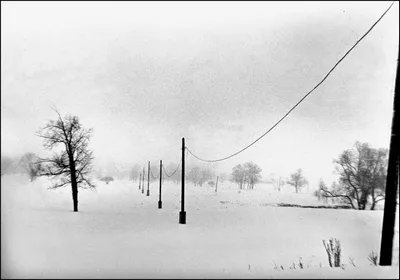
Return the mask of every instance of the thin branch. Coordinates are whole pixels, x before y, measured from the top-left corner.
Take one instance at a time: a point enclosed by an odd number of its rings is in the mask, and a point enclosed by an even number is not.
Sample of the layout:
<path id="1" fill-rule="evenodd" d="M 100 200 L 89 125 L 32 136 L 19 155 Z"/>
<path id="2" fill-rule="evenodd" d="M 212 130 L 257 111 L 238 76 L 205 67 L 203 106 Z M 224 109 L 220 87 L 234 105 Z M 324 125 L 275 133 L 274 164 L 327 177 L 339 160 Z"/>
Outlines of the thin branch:
<path id="1" fill-rule="evenodd" d="M 55 183 L 53 186 L 48 188 L 49 189 L 56 189 L 64 186 L 71 183 L 70 181 L 68 181 L 58 184 Z"/>
<path id="2" fill-rule="evenodd" d="M 347 195 L 337 194 L 335 194 L 324 188 L 319 189 L 325 193 L 325 197 L 335 198 L 338 197 L 347 198 L 353 209 L 355 209 L 354 205 L 351 198 Z M 326 194 L 326 193 L 329 195 L 328 197 Z"/>

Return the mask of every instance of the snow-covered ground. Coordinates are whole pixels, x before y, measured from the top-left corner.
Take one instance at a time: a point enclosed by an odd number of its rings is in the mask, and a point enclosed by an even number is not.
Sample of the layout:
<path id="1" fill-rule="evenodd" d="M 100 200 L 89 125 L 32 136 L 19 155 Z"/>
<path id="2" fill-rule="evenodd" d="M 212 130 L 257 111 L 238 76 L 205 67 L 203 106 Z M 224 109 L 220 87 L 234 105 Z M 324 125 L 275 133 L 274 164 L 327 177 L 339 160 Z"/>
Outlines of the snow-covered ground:
<path id="1" fill-rule="evenodd" d="M 57 190 L 47 190 L 48 182 L 43 177 L 32 183 L 24 175 L 4 175 L 1 179 L 1 278 L 399 278 L 399 228 L 397 215 L 394 257 L 394 267 L 373 267 L 367 259 L 372 250 L 379 253 L 383 212 L 285 207 L 276 207 L 277 203 L 312 205 L 322 204 L 314 197 L 306 193 L 295 194 L 292 189 L 285 188 L 280 193 L 268 184 L 257 184 L 254 190 L 238 192 L 237 186 L 229 182 L 219 184 L 217 193 L 209 186 L 201 187 L 186 183 L 185 208 L 187 215 L 187 225 L 179 224 L 181 186 L 167 181 L 163 186 L 163 209 L 158 209 L 158 181 L 150 184 L 150 197 L 138 190 L 137 182 L 118 180 L 107 185 L 103 182 L 97 182 L 97 191 L 79 190 L 79 213 L 72 212 L 72 195 L 69 187 Z M 334 237 L 341 241 L 343 268 L 330 268 L 322 241 Z M 298 267 L 300 257 L 305 269 Z M 350 262 L 350 258 L 355 262 L 355 268 Z M 284 270 L 275 268 L 282 266 Z"/>

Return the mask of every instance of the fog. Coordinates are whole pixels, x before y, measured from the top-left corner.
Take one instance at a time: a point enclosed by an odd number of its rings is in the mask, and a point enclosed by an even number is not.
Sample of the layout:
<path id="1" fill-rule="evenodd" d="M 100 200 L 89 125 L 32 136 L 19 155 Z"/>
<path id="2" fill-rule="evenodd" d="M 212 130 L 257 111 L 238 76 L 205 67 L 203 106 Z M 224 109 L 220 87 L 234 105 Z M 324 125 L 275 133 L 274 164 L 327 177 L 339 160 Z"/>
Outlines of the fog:
<path id="1" fill-rule="evenodd" d="M 96 168 L 113 164 L 131 166 L 136 163 L 146 166 L 148 161 L 156 165 L 159 161 L 179 163 L 181 155 L 181 138 L 185 137 L 187 147 L 199 157 L 212 160 L 222 158 L 234 153 L 251 143 L 271 127 L 299 100 L 318 83 L 351 46 L 361 37 L 388 7 L 391 2 L 216 2 L 1 2 L 1 154 L 7 156 L 19 156 L 26 152 L 45 154 L 41 139 L 34 134 L 49 120 L 58 117 L 50 106 L 55 105 L 62 115 L 70 114 L 78 116 L 83 125 L 94 130 L 90 148 L 94 150 Z M 333 161 L 343 150 L 351 148 L 355 141 L 367 142 L 376 148 L 388 148 L 389 144 L 398 44 L 399 12 L 395 5 L 367 36 L 343 61 L 321 86 L 306 99 L 274 130 L 251 147 L 238 155 L 215 165 L 219 172 L 229 172 L 235 164 L 253 161 L 263 169 L 262 175 L 287 176 L 298 168 L 302 168 L 306 177 L 315 185 L 321 177 L 329 183 L 335 178 Z M 198 160 L 188 154 L 187 164 L 198 164 Z"/>

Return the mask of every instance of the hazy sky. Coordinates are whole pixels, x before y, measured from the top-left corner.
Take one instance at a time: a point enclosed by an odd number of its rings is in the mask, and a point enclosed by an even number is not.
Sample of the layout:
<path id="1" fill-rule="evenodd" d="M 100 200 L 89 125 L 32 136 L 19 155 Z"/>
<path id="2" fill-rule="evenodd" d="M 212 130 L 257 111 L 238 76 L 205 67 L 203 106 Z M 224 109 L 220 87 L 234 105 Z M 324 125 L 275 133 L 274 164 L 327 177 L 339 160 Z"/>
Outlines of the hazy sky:
<path id="1" fill-rule="evenodd" d="M 43 154 L 42 140 L 34 133 L 49 120 L 57 117 L 50 107 L 53 103 L 63 115 L 70 114 L 79 116 L 83 126 L 94 129 L 91 147 L 95 152 L 96 163 L 147 164 L 148 159 L 155 165 L 161 159 L 165 162 L 179 162 L 182 136 L 191 151 L 202 158 L 215 159 L 225 157 L 243 148 L 264 133 L 305 94 L 314 87 L 350 47 L 363 35 L 392 2 L 281 2 L 1 2 L 1 154 L 13 156 L 29 151 Z M 334 165 L 332 161 L 345 149 L 351 148 L 355 141 L 367 142 L 377 148 L 388 148 L 393 104 L 394 85 L 399 39 L 399 9 L 397 1 L 384 18 L 335 70 L 327 80 L 272 132 L 246 151 L 218 165 L 218 171 L 230 171 L 235 164 L 253 161 L 263 169 L 263 175 L 287 176 L 301 167 L 312 184 L 322 177 L 329 183 L 333 177 Z M 188 155 L 188 163 L 195 164 L 197 160 Z"/>

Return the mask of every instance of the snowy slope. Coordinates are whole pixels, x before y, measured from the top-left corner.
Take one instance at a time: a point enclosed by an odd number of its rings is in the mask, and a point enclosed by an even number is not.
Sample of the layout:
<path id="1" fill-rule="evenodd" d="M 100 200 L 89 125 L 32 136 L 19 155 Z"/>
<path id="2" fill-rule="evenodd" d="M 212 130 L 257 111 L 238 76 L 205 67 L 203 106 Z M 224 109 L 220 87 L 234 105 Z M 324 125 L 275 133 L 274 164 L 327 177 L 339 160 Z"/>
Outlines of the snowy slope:
<path id="1" fill-rule="evenodd" d="M 237 187 L 229 182 L 219 184 L 217 193 L 211 187 L 187 185 L 185 201 L 187 216 L 187 225 L 178 224 L 180 207 L 180 185 L 168 182 L 163 185 L 163 209 L 157 209 L 158 193 L 158 182 L 150 183 L 150 196 L 141 193 L 136 182 L 120 180 L 108 184 L 99 181 L 97 191 L 79 190 L 79 213 L 72 212 L 72 201 L 70 188 L 46 191 L 49 182 L 41 178 L 31 184 L 25 176 L 6 175 L 1 178 L 1 191 L 2 277 L 11 278 L 212 278 L 398 278 L 398 215 L 396 229 L 394 267 L 372 267 L 367 259 L 371 251 L 379 252 L 383 211 L 365 211 L 275 207 L 279 202 L 307 205 L 319 205 L 317 199 L 308 194 L 295 194 L 291 190 L 275 191 L 271 185 L 263 184 L 257 185 L 255 190 L 238 192 Z M 344 269 L 329 267 L 322 239 L 338 238 L 342 246 L 342 261 Z M 304 270 L 298 267 L 299 257 L 304 265 Z M 356 267 L 350 265 L 349 256 L 353 259 Z M 275 264 L 285 269 L 274 269 Z M 297 269 L 290 269 L 294 262 Z"/>

